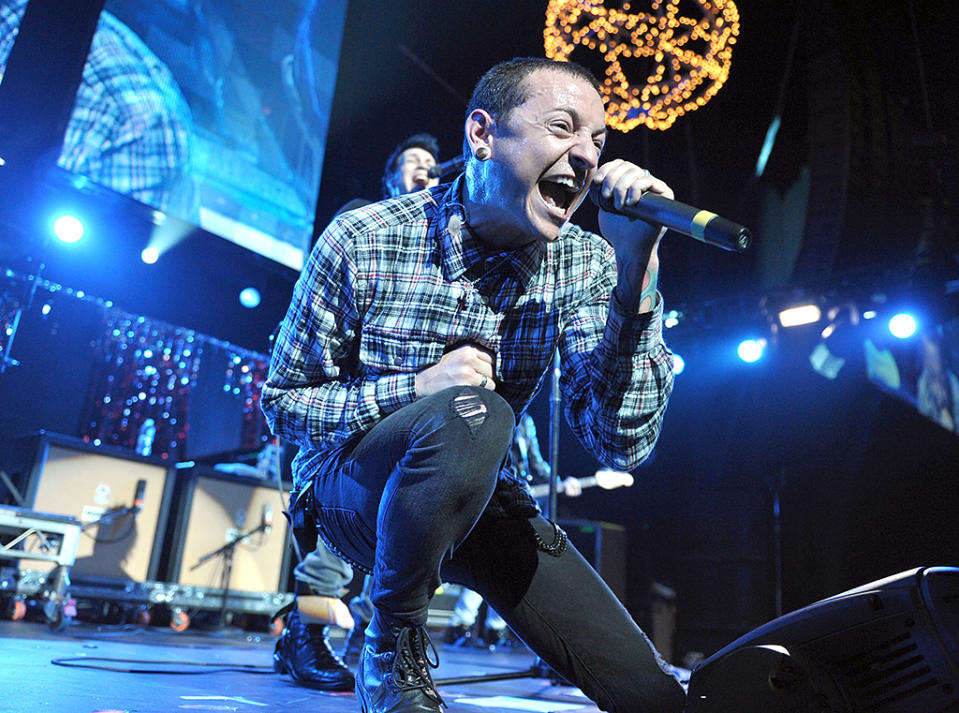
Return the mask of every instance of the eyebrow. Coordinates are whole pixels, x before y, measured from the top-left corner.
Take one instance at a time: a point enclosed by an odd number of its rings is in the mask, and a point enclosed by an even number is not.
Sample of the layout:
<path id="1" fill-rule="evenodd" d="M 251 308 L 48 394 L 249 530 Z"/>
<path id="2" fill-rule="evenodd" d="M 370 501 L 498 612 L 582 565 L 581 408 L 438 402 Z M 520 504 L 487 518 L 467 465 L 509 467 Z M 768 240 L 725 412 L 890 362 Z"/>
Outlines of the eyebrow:
<path id="1" fill-rule="evenodd" d="M 556 110 L 562 111 L 570 115 L 577 124 L 581 125 L 584 123 L 578 111 L 570 106 L 561 106 L 556 108 Z M 595 131 L 591 134 L 593 137 L 597 137 L 601 136 L 605 138 L 608 134 L 608 129 L 605 124 L 602 128 Z"/>

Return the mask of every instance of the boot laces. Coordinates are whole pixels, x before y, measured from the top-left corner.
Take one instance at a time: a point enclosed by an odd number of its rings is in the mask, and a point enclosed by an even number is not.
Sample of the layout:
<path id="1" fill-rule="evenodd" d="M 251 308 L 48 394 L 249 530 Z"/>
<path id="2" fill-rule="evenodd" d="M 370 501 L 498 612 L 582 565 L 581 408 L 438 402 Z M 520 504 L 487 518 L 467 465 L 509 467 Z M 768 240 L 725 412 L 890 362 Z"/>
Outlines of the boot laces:
<path id="1" fill-rule="evenodd" d="M 429 669 L 439 667 L 438 654 L 426 629 L 422 627 L 406 626 L 397 635 L 396 656 L 393 663 L 392 674 L 394 682 L 400 690 L 420 689 L 428 696 L 444 707 L 448 707 L 436 689 Z"/>
<path id="2" fill-rule="evenodd" d="M 324 625 L 320 624 L 305 625 L 311 649 L 317 661 L 323 664 L 336 664 L 343 665 L 341 661 L 331 649 L 328 640 Z"/>

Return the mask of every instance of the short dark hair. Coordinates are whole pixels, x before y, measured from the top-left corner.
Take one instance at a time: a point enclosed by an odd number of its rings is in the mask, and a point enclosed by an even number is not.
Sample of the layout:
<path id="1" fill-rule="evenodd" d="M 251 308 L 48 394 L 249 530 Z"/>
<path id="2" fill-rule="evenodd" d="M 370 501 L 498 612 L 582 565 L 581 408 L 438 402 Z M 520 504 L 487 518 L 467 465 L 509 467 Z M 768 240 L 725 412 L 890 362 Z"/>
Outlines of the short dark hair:
<path id="1" fill-rule="evenodd" d="M 525 80 L 534 72 L 542 69 L 561 72 L 588 83 L 600 93 L 601 83 L 590 70 L 578 63 L 531 57 L 518 57 L 497 64 L 488 70 L 477 83 L 469 101 L 466 114 L 467 119 L 475 109 L 482 109 L 490 113 L 496 120 L 505 120 L 511 110 L 525 102 L 527 91 Z M 464 158 L 470 158 L 469 143 L 464 140 Z"/>
<path id="2" fill-rule="evenodd" d="M 407 138 L 396 146 L 386 162 L 382 179 L 382 189 L 384 197 L 390 197 L 390 183 L 398 167 L 399 159 L 403 152 L 411 148 L 419 148 L 428 151 L 438 163 L 440 150 L 437 139 L 433 135 L 426 133 L 418 133 Z"/>

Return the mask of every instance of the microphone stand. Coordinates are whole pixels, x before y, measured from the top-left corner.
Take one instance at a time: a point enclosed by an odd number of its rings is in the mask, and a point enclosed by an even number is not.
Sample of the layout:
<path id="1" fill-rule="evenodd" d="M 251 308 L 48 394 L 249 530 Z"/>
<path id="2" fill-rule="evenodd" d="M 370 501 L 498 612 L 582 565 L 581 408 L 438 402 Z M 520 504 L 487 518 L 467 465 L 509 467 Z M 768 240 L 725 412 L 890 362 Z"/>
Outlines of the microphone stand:
<path id="1" fill-rule="evenodd" d="M 137 506 L 130 506 L 113 510 L 109 510 L 105 512 L 97 519 L 84 523 L 81 527 L 81 531 L 100 525 L 109 523 L 118 518 L 130 514 L 137 515 L 142 509 Z"/>
<path id="2" fill-rule="evenodd" d="M 550 520 L 557 507 L 557 479 L 561 395 L 559 390 L 560 364 L 559 350 L 554 353 L 550 398 L 549 463 L 550 467 L 549 490 L 544 516 Z M 435 679 L 435 685 L 457 685 L 529 678 L 541 678 L 551 680 L 555 686 L 564 680 L 544 662 L 537 654 L 531 666 L 525 670 L 492 674 L 484 674 L 473 676 Z"/>
<path id="3" fill-rule="evenodd" d="M 229 585 L 232 574 L 234 554 L 237 546 L 240 542 L 257 533 L 266 531 L 272 525 L 262 521 L 258 526 L 246 532 L 241 532 L 236 535 L 224 545 L 200 557 L 189 571 L 193 571 L 212 558 L 218 556 L 224 556 L 224 566 L 221 578 L 221 604 L 219 612 L 219 628 L 225 628 L 226 620 L 227 601 L 230 591 Z"/>
<path id="4" fill-rule="evenodd" d="M 26 276 L 29 285 L 24 303 L 17 306 L 11 321 L 4 332 L 4 337 L 0 347 L 0 376 L 9 368 L 20 366 L 20 361 L 9 356 L 23 316 L 32 306 L 45 265 L 41 259 L 35 274 Z M 8 278 L 12 274 L 8 269 Z"/>

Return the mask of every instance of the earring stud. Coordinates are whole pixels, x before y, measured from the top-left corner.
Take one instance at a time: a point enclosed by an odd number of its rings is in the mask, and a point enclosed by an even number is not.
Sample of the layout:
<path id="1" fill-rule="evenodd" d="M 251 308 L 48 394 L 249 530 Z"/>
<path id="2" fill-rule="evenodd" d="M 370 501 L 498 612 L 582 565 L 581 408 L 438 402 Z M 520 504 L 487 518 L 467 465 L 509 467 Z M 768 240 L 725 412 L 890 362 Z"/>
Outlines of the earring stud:
<path id="1" fill-rule="evenodd" d="M 481 145 L 475 149 L 474 154 L 475 158 L 480 161 L 484 161 L 488 160 L 491 156 L 491 151 L 488 146 Z"/>

